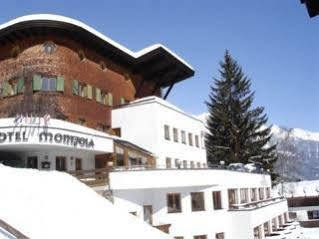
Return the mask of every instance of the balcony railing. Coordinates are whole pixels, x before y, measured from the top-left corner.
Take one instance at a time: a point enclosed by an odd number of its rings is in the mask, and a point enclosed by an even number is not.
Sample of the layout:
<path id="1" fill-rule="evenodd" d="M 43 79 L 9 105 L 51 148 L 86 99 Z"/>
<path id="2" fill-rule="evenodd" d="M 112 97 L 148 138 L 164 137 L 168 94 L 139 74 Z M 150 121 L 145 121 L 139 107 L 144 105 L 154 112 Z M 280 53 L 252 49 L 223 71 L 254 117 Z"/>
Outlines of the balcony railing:
<path id="1" fill-rule="evenodd" d="M 107 168 L 100 168 L 102 169 L 83 170 L 82 170 L 71 171 L 67 172 L 74 176 L 82 182 L 89 186 L 103 186 L 108 184 L 108 179 L 109 169 Z"/>
<path id="2" fill-rule="evenodd" d="M 234 204 L 230 205 L 230 209 L 228 210 L 235 210 L 233 211 L 244 210 L 251 210 L 259 208 L 270 205 L 271 204 L 278 203 L 283 201 L 286 199 L 283 197 L 274 197 L 276 198 L 271 198 L 263 200 L 256 201 L 247 203 Z"/>

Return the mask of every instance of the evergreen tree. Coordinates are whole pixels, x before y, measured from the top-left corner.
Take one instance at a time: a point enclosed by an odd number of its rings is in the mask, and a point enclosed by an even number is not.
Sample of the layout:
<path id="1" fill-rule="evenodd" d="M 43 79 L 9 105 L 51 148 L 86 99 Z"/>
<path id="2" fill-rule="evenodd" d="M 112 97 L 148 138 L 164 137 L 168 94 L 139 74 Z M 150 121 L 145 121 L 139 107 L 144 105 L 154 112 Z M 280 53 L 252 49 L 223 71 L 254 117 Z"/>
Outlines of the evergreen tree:
<path id="1" fill-rule="evenodd" d="M 265 127 L 268 119 L 263 107 L 259 107 L 253 108 L 252 104 L 254 97 L 254 92 L 250 91 L 251 83 L 250 79 L 243 73 L 242 69 L 238 64 L 231 56 L 227 50 L 223 62 L 220 63 L 220 79 L 214 79 L 214 86 L 211 86 L 211 91 L 208 102 L 206 102 L 209 111 L 209 115 L 207 123 L 208 133 L 206 136 L 206 144 L 208 157 L 208 161 L 213 164 L 219 164 L 220 161 L 225 161 L 226 164 L 233 163 L 244 163 L 257 162 L 261 163 L 264 169 L 272 171 L 276 158 L 276 145 L 270 145 L 271 134 L 270 133 L 270 127 Z"/>

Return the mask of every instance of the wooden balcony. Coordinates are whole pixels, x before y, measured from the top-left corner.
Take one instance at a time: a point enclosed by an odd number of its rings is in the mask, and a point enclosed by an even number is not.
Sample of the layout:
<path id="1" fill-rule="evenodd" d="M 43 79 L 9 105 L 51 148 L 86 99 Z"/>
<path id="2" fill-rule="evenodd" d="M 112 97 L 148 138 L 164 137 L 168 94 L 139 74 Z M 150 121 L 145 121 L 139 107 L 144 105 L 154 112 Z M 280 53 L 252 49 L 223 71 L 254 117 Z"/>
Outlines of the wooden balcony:
<path id="1" fill-rule="evenodd" d="M 91 187 L 104 186 L 108 184 L 108 182 L 109 176 L 108 178 L 109 172 L 109 168 L 99 168 L 101 169 L 83 170 L 71 171 L 67 172 L 69 173 L 78 179 L 82 182 Z"/>

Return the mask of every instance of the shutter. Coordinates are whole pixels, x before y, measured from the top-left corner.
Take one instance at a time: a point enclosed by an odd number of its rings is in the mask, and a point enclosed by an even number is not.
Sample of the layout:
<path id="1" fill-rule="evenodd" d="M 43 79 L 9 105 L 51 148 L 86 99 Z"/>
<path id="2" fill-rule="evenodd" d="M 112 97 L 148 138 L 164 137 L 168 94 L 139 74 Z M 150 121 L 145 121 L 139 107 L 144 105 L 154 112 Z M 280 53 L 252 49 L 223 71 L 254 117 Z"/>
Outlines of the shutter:
<path id="1" fill-rule="evenodd" d="M 2 88 L 2 97 L 7 97 L 9 94 L 9 89 L 10 85 L 9 85 L 8 81 L 3 81 Z"/>
<path id="2" fill-rule="evenodd" d="M 19 78 L 17 84 L 17 91 L 16 92 L 18 93 L 22 93 L 24 90 L 24 79 L 23 78 Z"/>
<path id="3" fill-rule="evenodd" d="M 57 85 L 56 90 L 59 92 L 64 92 L 64 77 L 60 76 L 58 76 L 57 79 Z"/>
<path id="4" fill-rule="evenodd" d="M 96 89 L 96 101 L 101 103 L 101 89 L 97 88 Z"/>
<path id="5" fill-rule="evenodd" d="M 87 98 L 92 99 L 93 98 L 92 95 L 92 86 L 91 85 L 87 85 Z"/>
<path id="6" fill-rule="evenodd" d="M 42 79 L 40 75 L 34 75 L 33 78 L 32 85 L 33 91 L 37 91 L 41 90 L 42 86 Z"/>
<path id="7" fill-rule="evenodd" d="M 112 93 L 108 93 L 108 104 L 109 106 L 113 106 L 113 97 Z"/>
<path id="8" fill-rule="evenodd" d="M 72 85 L 72 93 L 75 95 L 79 95 L 79 82 L 77 80 L 73 80 Z"/>

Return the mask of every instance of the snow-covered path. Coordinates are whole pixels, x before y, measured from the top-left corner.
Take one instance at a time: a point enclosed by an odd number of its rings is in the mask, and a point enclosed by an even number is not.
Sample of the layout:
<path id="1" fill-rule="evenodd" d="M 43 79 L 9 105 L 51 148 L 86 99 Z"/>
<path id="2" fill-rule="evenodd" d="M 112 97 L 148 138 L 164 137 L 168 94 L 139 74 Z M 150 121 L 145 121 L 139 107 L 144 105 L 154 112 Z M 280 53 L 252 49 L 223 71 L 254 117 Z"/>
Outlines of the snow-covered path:
<path id="1" fill-rule="evenodd" d="M 4 166 L 0 164 L 0 218 L 8 223 L 27 236 L 33 239 L 68 239 L 73 238 L 82 239 L 99 239 L 106 238 L 111 239 L 138 238 L 167 239 L 171 237 L 148 225 L 134 216 L 115 208 L 111 203 L 71 176 L 65 173 L 53 172 L 47 172 L 29 169 L 16 169 Z"/>

